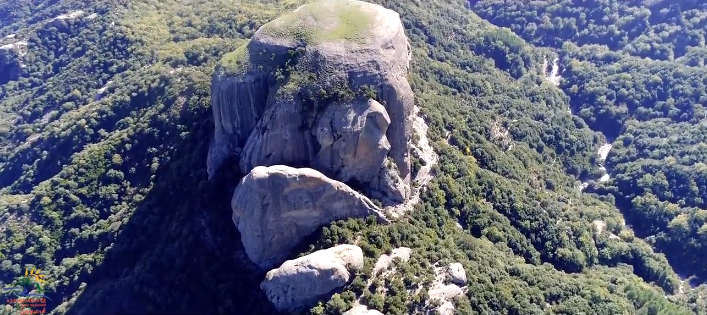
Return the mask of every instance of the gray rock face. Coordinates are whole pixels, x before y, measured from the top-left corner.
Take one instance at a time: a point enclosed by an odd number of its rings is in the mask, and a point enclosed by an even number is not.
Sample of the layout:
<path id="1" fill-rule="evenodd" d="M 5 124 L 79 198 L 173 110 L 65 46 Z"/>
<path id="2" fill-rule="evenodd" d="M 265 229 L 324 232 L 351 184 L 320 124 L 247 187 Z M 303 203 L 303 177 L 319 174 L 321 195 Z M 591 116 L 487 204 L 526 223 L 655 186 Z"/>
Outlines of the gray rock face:
<path id="1" fill-rule="evenodd" d="M 361 99 L 353 104 L 332 104 L 321 113 L 317 123 L 312 130 L 301 132 L 299 128 L 303 122 L 295 107 L 277 106 L 267 112 L 255 130 L 265 132 L 253 132 L 248 140 L 241 156 L 240 164 L 241 170 L 249 170 L 258 165 L 272 165 L 283 164 L 308 165 L 332 178 L 345 182 L 355 180 L 361 183 L 369 183 L 378 178 L 391 146 L 385 134 L 390 124 L 390 118 L 384 107 L 373 99 Z"/>
<path id="2" fill-rule="evenodd" d="M 410 194 L 410 175 L 409 144 L 411 137 L 413 112 L 413 94 L 406 77 L 412 52 L 398 14 L 380 6 L 356 0 L 333 0 L 310 3 L 260 28 L 249 42 L 234 52 L 226 55 L 215 71 L 212 81 L 212 104 L 216 131 L 208 159 L 208 171 L 211 178 L 226 158 L 239 154 L 241 172 L 247 173 L 255 167 L 281 164 L 314 168 L 338 181 L 355 182 L 369 189 L 366 194 L 380 199 L 387 204 L 401 203 Z M 387 159 L 396 167 L 386 167 Z"/>
<path id="3" fill-rule="evenodd" d="M 258 166 L 242 179 L 235 191 L 232 200 L 233 220 L 240 232 L 245 250 L 250 259 L 264 269 L 270 268 L 284 261 L 290 250 L 318 228 L 333 221 L 350 218 L 364 218 L 374 214 L 382 224 L 388 222 L 378 207 L 367 198 L 340 182 L 328 178 L 318 171 L 306 168 L 298 169 L 281 165 L 269 166 L 271 167 Z"/>
<path id="4" fill-rule="evenodd" d="M 357 180 L 361 182 L 370 182 L 375 178 L 391 147 L 385 135 L 391 121 L 387 112 L 381 104 L 374 100 L 370 99 L 351 105 L 330 106 L 322 115 L 314 132 L 320 148 L 313 160 L 314 167 L 328 173 L 344 181 Z"/>
<path id="5" fill-rule="evenodd" d="M 260 287 L 266 294 L 271 303 L 280 311 L 292 310 L 315 303 L 322 297 L 347 284 L 351 280 L 352 272 L 363 268 L 364 260 L 362 251 L 359 247 L 352 245 L 340 245 L 335 247 L 318 251 L 303 257 L 287 261 L 278 268 L 268 272 Z"/>
<path id="6" fill-rule="evenodd" d="M 449 267 L 449 271 L 450 281 L 455 284 L 463 286 L 467 284 L 467 279 L 465 271 L 463 267 L 460 263 L 452 263 Z"/>

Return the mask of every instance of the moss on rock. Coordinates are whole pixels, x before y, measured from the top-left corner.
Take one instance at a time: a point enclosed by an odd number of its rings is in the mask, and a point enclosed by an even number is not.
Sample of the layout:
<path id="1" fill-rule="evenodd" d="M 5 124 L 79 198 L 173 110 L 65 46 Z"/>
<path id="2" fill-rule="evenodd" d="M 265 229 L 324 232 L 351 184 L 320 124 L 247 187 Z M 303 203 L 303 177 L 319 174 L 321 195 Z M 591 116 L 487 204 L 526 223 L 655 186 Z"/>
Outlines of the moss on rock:
<path id="1" fill-rule="evenodd" d="M 268 36 L 290 40 L 305 44 L 313 44 L 330 41 L 344 40 L 359 43 L 365 41 L 374 25 L 375 12 L 368 12 L 367 7 L 368 3 L 352 0 L 331 0 L 327 1 L 319 1 L 304 5 L 296 10 L 264 25 L 261 30 Z"/>
<path id="2" fill-rule="evenodd" d="M 221 61 L 221 72 L 228 76 L 238 76 L 254 71 L 271 74 L 277 77 L 284 75 L 284 72 L 291 72 L 297 57 L 303 55 L 306 46 L 336 42 L 363 45 L 373 44 L 380 45 L 381 37 L 385 37 L 396 32 L 386 28 L 384 20 L 394 17 L 397 21 L 397 15 L 377 5 L 357 0 L 320 0 L 302 6 L 264 25 L 255 33 L 253 37 L 233 52 L 225 54 Z M 316 72 L 327 72 L 326 69 L 320 69 Z M 306 66 L 297 64 L 302 68 Z M 312 64 L 310 68 L 318 65 Z"/>
<path id="3" fill-rule="evenodd" d="M 253 64 L 250 59 L 249 45 L 250 41 L 249 39 L 247 42 L 238 47 L 235 51 L 225 54 L 222 58 L 221 62 L 221 66 L 230 74 L 239 74 L 247 71 L 253 68 Z"/>

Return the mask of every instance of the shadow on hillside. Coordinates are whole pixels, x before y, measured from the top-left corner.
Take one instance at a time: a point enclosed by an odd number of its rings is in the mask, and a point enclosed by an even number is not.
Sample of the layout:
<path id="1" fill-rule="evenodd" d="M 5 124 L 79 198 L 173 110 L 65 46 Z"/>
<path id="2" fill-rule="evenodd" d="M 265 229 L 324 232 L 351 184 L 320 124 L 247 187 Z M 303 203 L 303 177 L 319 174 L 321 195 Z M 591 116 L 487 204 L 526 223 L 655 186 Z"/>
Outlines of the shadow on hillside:
<path id="1" fill-rule="evenodd" d="M 243 175 L 225 170 L 212 180 L 207 182 L 205 161 L 213 123 L 208 120 L 210 113 L 205 112 L 196 117 L 181 117 L 185 124 L 194 126 L 188 138 L 175 141 L 174 150 L 169 163 L 162 164 L 156 175 L 155 184 L 127 222 L 122 225 L 121 232 L 104 258 L 87 278 L 84 290 L 68 308 L 66 314 L 273 314 L 270 304 L 258 286 L 265 276 L 248 259 L 243 250 L 239 235 L 231 220 L 230 199 L 233 189 Z M 76 288 L 66 288 L 67 297 Z M 227 165 L 224 169 L 237 169 Z M 180 132 L 169 132 L 175 136 Z"/>

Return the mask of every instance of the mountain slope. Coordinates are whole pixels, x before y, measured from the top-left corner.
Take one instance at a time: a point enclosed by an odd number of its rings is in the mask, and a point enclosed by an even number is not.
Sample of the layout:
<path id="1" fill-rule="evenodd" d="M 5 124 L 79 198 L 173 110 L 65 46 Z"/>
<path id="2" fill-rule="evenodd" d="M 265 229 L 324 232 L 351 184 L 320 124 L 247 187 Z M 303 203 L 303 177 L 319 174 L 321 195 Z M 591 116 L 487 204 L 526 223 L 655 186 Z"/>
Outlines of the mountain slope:
<path id="1" fill-rule="evenodd" d="M 602 132 L 614 143 L 605 165 L 613 179 L 604 183 L 590 186 L 589 190 L 615 196 L 617 203 L 638 235 L 666 254 L 672 265 L 687 281 L 685 287 L 705 282 L 707 275 L 703 262 L 707 237 L 707 225 L 704 199 L 707 192 L 704 175 L 704 122 L 707 97 L 705 93 L 707 74 L 704 68 L 705 30 L 707 5 L 696 1 L 654 1 L 647 3 L 640 1 L 603 1 L 570 5 L 568 1 L 527 2 L 474 1 L 471 9 L 498 25 L 508 26 L 521 36 L 534 43 L 560 48 L 562 75 L 561 89 L 570 97 L 572 108 L 591 128 Z M 590 30 L 608 30 L 621 26 L 620 40 L 607 34 L 589 39 Z M 542 30 L 530 31 L 521 25 L 543 20 Z M 557 32 L 575 22 L 586 28 L 575 32 Z M 686 299 L 699 298 L 701 293 L 688 292 Z M 602 19 L 594 18 L 599 12 L 611 12 Z M 538 13 L 521 16 L 517 12 L 532 12 Z M 553 41 L 546 41 L 549 35 Z"/>
<path id="2" fill-rule="evenodd" d="M 510 28 L 515 33 L 534 44 L 540 46 L 560 48 L 568 41 L 581 46 L 594 44 L 605 45 L 613 51 L 619 51 L 634 56 L 659 60 L 672 60 L 678 58 L 704 54 L 707 20 L 704 14 L 707 4 L 697 0 L 672 1 L 666 0 L 630 0 L 626 1 L 610 0 L 586 1 L 560 0 L 538 1 L 469 0 L 473 11 L 496 25 Z"/>
<path id="3" fill-rule="evenodd" d="M 29 264 L 47 271 L 49 306 L 56 314 L 137 313 L 214 313 L 265 314 L 274 312 L 258 286 L 263 277 L 244 257 L 238 233 L 230 220 L 230 196 L 241 175 L 231 160 L 233 171 L 207 181 L 206 155 L 212 130 L 209 84 L 214 65 L 226 53 L 234 50 L 261 25 L 301 4 L 296 1 L 207 1 L 145 0 L 129 2 L 44 2 L 30 11 L 15 11 L 0 30 L 0 35 L 18 34 L 11 41 L 27 39 L 26 74 L 2 85 L 0 106 L 5 114 L 0 165 L 2 241 L 2 283 L 8 283 Z M 334 223 L 301 247 L 303 253 L 358 239 L 370 265 L 379 254 L 399 246 L 413 247 L 413 258 L 398 269 L 399 276 L 384 285 L 390 289 L 386 296 L 362 291 L 360 284 L 371 278 L 370 272 L 361 273 L 345 291 L 310 312 L 342 313 L 357 299 L 388 314 L 402 314 L 424 309 L 424 290 L 415 294 L 401 288 L 425 283 L 436 263 L 462 262 L 469 274 L 469 292 L 456 302 L 460 313 L 557 314 L 629 314 L 648 311 L 679 314 L 695 314 L 681 300 L 663 297 L 678 291 L 679 280 L 665 258 L 623 226 L 613 198 L 577 192 L 578 178 L 590 176 L 599 168 L 595 154 L 602 140 L 582 120 L 565 112 L 571 100 L 544 78 L 542 63 L 553 55 L 549 50 L 534 48 L 513 33 L 493 26 L 467 10 L 462 1 L 378 1 L 401 15 L 413 48 L 411 84 L 430 128 L 428 133 L 440 157 L 435 176 L 412 215 L 389 226 L 379 226 L 363 220 Z M 86 13 L 57 26 L 44 22 L 77 9 Z M 594 221 L 607 223 L 603 232 Z M 11 12 L 9 3 L 0 12 Z"/>

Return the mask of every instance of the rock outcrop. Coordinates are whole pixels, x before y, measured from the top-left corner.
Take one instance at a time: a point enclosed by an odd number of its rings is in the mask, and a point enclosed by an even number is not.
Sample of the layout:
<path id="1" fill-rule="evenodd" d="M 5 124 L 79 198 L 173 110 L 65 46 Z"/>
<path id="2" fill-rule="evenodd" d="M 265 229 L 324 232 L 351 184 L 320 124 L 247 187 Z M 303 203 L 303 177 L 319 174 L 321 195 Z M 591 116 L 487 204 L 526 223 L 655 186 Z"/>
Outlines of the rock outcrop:
<path id="1" fill-rule="evenodd" d="M 413 94 L 406 77 L 411 57 L 411 50 L 398 14 L 380 6 L 356 0 L 331 0 L 306 4 L 292 12 L 262 26 L 247 43 L 224 57 L 214 74 L 212 82 L 212 102 L 215 125 L 215 133 L 207 164 L 209 176 L 213 176 L 226 158 L 237 155 L 241 171 L 246 174 L 257 166 L 286 165 L 316 169 L 331 178 L 351 185 L 388 205 L 402 203 L 410 194 L 410 147 L 413 113 Z"/>
<path id="2" fill-rule="evenodd" d="M 45 24 L 46 29 L 53 27 L 62 32 L 65 32 L 69 30 L 71 22 L 79 19 L 85 16 L 87 13 L 81 10 L 77 10 L 69 13 L 60 15 L 52 19 Z"/>
<path id="3" fill-rule="evenodd" d="M 398 258 L 401 262 L 406 262 L 410 259 L 412 251 L 411 248 L 403 247 L 393 249 L 390 255 L 385 254 L 381 255 L 374 266 L 373 271 L 373 275 L 377 275 L 384 272 L 389 271 L 394 259 Z"/>
<path id="4" fill-rule="evenodd" d="M 241 180 L 234 193 L 231 204 L 234 224 L 238 227 L 245 250 L 250 259 L 264 269 L 273 267 L 285 260 L 291 249 L 321 226 L 337 220 L 351 218 L 364 218 L 374 214 L 382 224 L 388 221 L 377 206 L 369 199 L 342 183 L 328 178 L 318 171 L 307 168 L 298 169 L 282 165 L 256 167 Z"/>
<path id="5" fill-rule="evenodd" d="M 466 273 L 463 267 L 460 263 L 453 263 L 449 265 L 449 270 L 448 272 L 450 277 L 450 281 L 455 284 L 462 286 L 464 286 L 467 284 L 467 280 Z"/>
<path id="6" fill-rule="evenodd" d="M 341 245 L 328 249 L 318 251 L 303 257 L 287 261 L 278 268 L 268 272 L 265 279 L 261 284 L 261 288 L 266 294 L 271 303 L 280 311 L 291 311 L 304 306 L 308 306 L 317 302 L 320 298 L 332 293 L 333 290 L 340 288 L 347 284 L 352 277 L 352 273 L 363 268 L 364 262 L 363 252 L 359 247 L 351 245 Z"/>
<path id="7" fill-rule="evenodd" d="M 429 309 L 430 311 L 426 314 L 433 314 L 433 310 L 442 315 L 453 315 L 455 311 L 454 300 L 457 297 L 466 294 L 468 289 L 466 286 L 466 274 L 462 265 L 457 263 L 452 263 L 447 268 L 441 267 L 435 268 L 435 279 L 428 292 L 429 298 L 427 302 L 428 306 L 432 306 L 432 301 L 436 301 L 439 306 Z"/>
<path id="8" fill-rule="evenodd" d="M 456 297 L 464 295 L 464 290 L 458 286 L 453 284 L 438 284 L 431 288 L 428 293 L 431 301 L 438 301 L 439 306 L 435 308 L 438 314 L 443 315 L 453 315 L 455 312 L 454 300 Z M 435 314 L 431 312 L 427 314 Z"/>
<path id="9" fill-rule="evenodd" d="M 25 74 L 25 66 L 22 60 L 22 58 L 25 54 L 27 50 L 27 41 L 20 41 L 15 43 L 5 44 L 0 46 L 0 84 L 4 84 L 12 80 L 16 80 Z"/>

